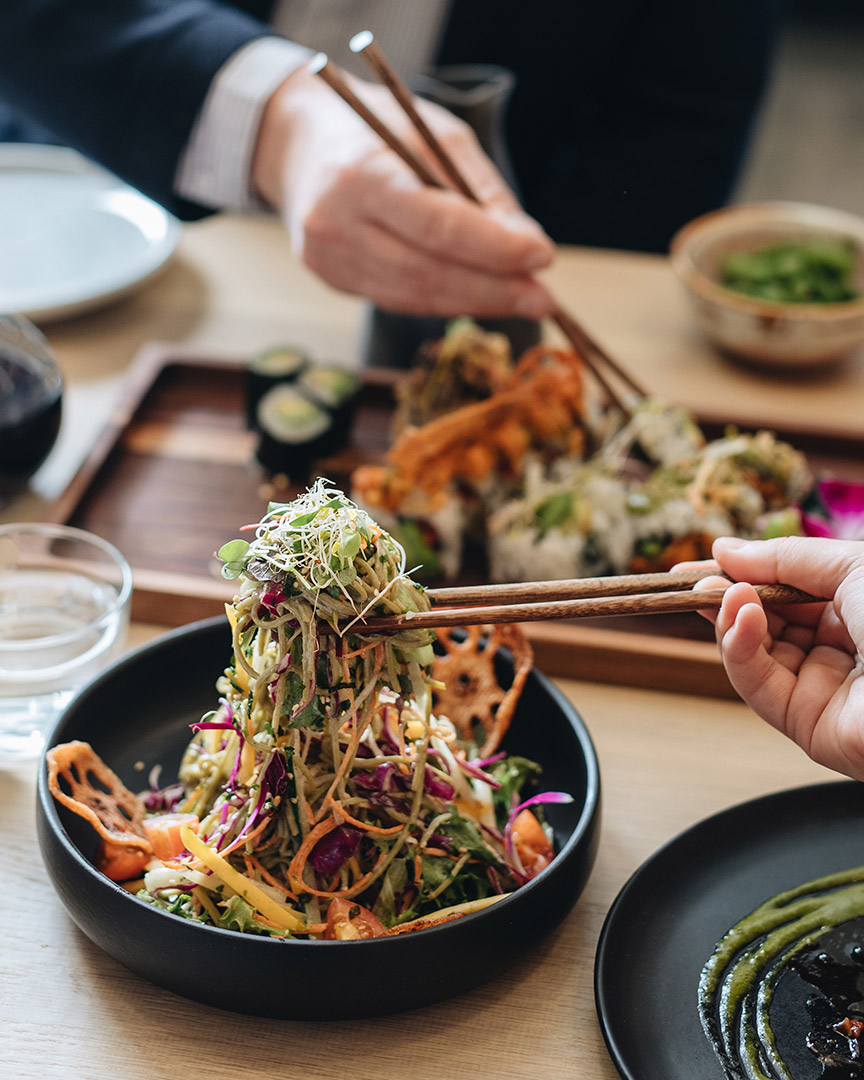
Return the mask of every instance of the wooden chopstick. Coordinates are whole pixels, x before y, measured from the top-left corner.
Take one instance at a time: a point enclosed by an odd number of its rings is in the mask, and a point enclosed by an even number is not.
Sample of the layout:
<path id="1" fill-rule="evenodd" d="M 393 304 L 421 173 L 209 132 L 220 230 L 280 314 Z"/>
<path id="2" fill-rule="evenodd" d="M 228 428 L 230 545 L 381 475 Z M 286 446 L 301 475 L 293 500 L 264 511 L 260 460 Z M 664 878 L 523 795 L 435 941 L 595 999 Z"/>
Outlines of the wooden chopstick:
<path id="1" fill-rule="evenodd" d="M 468 199 L 479 204 L 480 200 L 443 145 L 426 123 L 415 106 L 413 97 L 384 56 L 374 39 L 374 35 L 368 30 L 354 35 L 348 44 L 352 52 L 361 55 L 380 80 L 391 92 L 416 129 L 435 156 L 443 170 L 454 186 Z"/>
<path id="2" fill-rule="evenodd" d="M 444 172 L 459 191 L 473 202 L 483 205 L 449 154 L 417 111 L 412 95 L 384 56 L 370 31 L 362 31 L 354 36 L 349 44 L 352 51 L 363 56 L 371 69 L 391 92 L 439 163 Z M 604 365 L 617 376 L 637 398 L 646 398 L 646 392 L 584 329 L 559 303 L 552 317 L 565 336 L 613 403 L 624 411 L 628 411 L 624 402 L 601 371 L 600 365 Z M 327 81 L 338 92 L 342 92 L 332 79 L 334 73 L 331 65 Z M 340 80 L 346 91 L 351 94 L 350 88 Z"/>
<path id="3" fill-rule="evenodd" d="M 367 633 L 477 625 L 496 623 L 518 623 L 549 620 L 632 615 L 644 615 L 719 609 L 726 589 L 696 590 L 624 595 L 611 595 L 529 603 L 450 608 L 419 613 L 411 612 L 396 616 L 374 616 L 355 623 L 352 628 L 356 632 Z M 817 597 L 785 584 L 755 585 L 757 593 L 764 604 L 795 604 L 825 602 L 825 598 Z"/>
<path id="4" fill-rule="evenodd" d="M 338 72 L 325 53 L 318 52 L 308 63 L 308 70 L 322 78 L 403 160 L 427 186 L 442 188 L 446 187 L 392 130 L 378 118 L 376 114 L 354 93 Z"/>
<path id="5" fill-rule="evenodd" d="M 502 604 L 576 599 L 641 594 L 684 589 L 709 576 L 724 576 L 718 568 L 702 568 L 697 570 L 660 573 L 637 574 L 530 582 L 443 587 L 426 590 L 433 604 L 450 606 Z"/>

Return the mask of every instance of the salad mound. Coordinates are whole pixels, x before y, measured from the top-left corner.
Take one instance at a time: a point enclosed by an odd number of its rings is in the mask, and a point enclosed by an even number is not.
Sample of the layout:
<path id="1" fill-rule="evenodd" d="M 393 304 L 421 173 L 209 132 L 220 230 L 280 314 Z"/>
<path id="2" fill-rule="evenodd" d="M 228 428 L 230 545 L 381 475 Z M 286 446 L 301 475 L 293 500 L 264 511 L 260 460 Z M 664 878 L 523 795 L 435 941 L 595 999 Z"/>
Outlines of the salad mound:
<path id="1" fill-rule="evenodd" d="M 220 550 L 225 576 L 239 581 L 238 593 L 227 609 L 233 637 L 232 658 L 217 682 L 218 706 L 199 720 L 183 756 L 177 784 L 159 788 L 157 776 L 142 798 L 146 812 L 139 831 L 149 840 L 148 850 L 114 868 L 115 849 L 103 848 L 102 865 L 109 877 L 140 879 L 128 886 L 143 900 L 188 919 L 254 934 L 352 939 L 419 929 L 492 903 L 539 873 L 554 857 L 550 833 L 530 807 L 537 803 L 571 801 L 569 796 L 550 792 L 524 799 L 520 791 L 540 773 L 537 764 L 496 750 L 528 669 L 518 662 L 511 688 L 501 689 L 493 673 L 494 648 L 469 635 L 470 665 L 481 671 L 476 685 L 495 688 L 492 726 L 476 724 L 477 701 L 465 700 L 465 714 L 449 717 L 434 709 L 451 653 L 436 657 L 432 631 L 372 632 L 364 627 L 365 616 L 429 610 L 426 592 L 409 578 L 401 546 L 343 494 L 321 479 L 293 503 L 270 505 L 251 541 L 233 540 Z M 459 694 L 442 697 L 452 712 L 460 707 Z"/>

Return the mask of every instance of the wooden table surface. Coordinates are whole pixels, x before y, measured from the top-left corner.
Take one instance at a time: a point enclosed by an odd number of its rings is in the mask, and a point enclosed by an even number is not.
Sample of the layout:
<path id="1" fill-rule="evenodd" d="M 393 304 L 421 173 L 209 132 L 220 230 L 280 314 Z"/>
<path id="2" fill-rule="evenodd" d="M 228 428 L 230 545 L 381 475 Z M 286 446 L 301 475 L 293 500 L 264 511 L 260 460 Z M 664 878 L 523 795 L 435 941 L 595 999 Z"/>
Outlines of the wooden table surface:
<path id="1" fill-rule="evenodd" d="M 34 824 L 35 764 L 0 770 L 0 882 L 3 933 L 0 942 L 0 1075 L 21 1080 L 174 1080 L 181 1075 L 207 1078 L 278 1077 L 439 1080 L 442 1073 L 463 1080 L 543 1080 L 568 1076 L 608 1080 L 618 1075 L 604 1047 L 594 1010 L 592 980 L 594 951 L 604 916 L 618 890 L 645 858 L 678 832 L 723 807 L 767 792 L 832 778 L 739 703 L 563 680 L 559 683 L 581 711 L 598 748 L 604 793 L 603 824 L 598 860 L 582 898 L 565 922 L 530 959 L 468 996 L 404 1015 L 357 1022 L 312 1023 L 264 1021 L 207 1008 L 158 990 L 101 953 L 72 923 L 47 880 L 37 849 Z M 297 266 L 277 225 L 270 220 L 223 217 L 186 227 L 178 256 L 165 273 L 135 296 L 105 310 L 44 328 L 67 377 L 66 415 L 60 441 L 28 493 L 0 510 L 0 520 L 38 519 L 64 487 L 109 413 L 132 356 L 148 340 L 174 341 L 205 350 L 242 354 L 290 339 L 323 359 L 355 356 L 364 309 L 358 301 L 334 294 Z M 736 366 L 700 341 L 664 258 L 573 249 L 564 251 L 548 278 L 595 335 L 658 393 L 696 409 L 724 410 L 739 423 L 818 423 L 841 430 L 860 430 L 864 367 L 860 355 L 828 373 L 791 379 Z M 152 637 L 160 627 L 134 625 L 130 646 Z"/>

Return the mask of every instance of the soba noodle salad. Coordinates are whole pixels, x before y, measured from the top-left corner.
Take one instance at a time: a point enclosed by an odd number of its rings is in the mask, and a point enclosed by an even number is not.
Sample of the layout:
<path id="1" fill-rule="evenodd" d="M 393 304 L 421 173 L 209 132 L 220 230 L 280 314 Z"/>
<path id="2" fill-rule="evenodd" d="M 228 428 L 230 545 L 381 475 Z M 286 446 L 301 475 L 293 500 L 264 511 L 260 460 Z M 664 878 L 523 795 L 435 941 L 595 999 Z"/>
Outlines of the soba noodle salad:
<path id="1" fill-rule="evenodd" d="M 236 930 L 280 937 L 370 937 L 414 928 L 494 902 L 539 872 L 553 857 L 551 835 L 528 805 L 571 800 L 566 794 L 546 793 L 527 798 L 519 791 L 540 772 L 534 763 L 497 752 L 481 759 L 476 745 L 444 715 L 433 714 L 434 632 L 413 629 L 384 635 L 364 629 L 365 616 L 429 610 L 427 593 L 410 579 L 400 545 L 339 491 L 321 479 L 293 503 L 271 505 L 249 540 L 234 540 L 220 549 L 224 576 L 238 580 L 238 593 L 227 609 L 233 636 L 233 656 L 217 682 L 218 706 L 198 722 L 182 759 L 178 784 L 147 793 L 145 828 L 154 850 L 138 896 L 183 917 Z"/>

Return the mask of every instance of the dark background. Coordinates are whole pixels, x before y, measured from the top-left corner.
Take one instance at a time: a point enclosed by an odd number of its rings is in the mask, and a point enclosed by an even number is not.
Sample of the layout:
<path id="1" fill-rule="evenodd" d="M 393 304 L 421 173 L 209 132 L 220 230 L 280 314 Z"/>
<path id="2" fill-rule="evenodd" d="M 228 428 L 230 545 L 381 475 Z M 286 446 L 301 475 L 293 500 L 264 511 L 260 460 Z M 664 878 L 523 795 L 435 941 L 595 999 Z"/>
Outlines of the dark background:
<path id="1" fill-rule="evenodd" d="M 864 4 L 859 0 L 786 0 L 775 66 L 743 175 L 736 189 L 735 202 L 779 198 L 820 203 L 864 214 Z"/>

